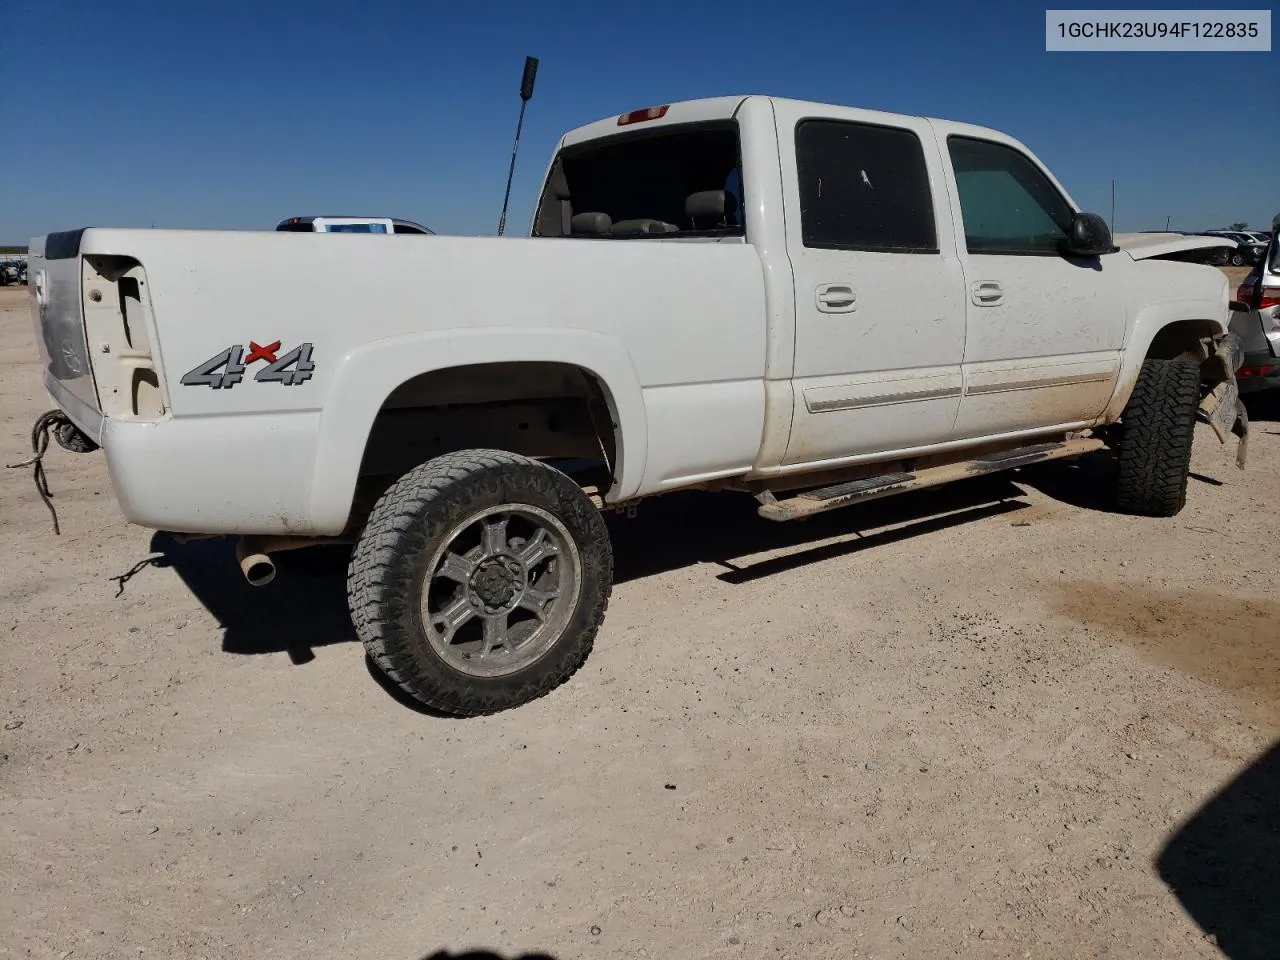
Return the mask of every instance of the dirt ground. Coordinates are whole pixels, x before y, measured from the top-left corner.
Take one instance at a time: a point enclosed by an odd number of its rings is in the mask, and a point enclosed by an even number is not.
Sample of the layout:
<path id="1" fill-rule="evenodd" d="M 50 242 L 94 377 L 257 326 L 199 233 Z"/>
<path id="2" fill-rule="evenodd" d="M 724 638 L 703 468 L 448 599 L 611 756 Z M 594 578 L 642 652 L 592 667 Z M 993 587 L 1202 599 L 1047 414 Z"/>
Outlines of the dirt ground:
<path id="1" fill-rule="evenodd" d="M 411 709 L 371 674 L 346 614 L 340 557 L 318 571 L 286 573 L 261 590 L 244 585 L 224 543 L 180 545 L 120 520 L 102 457 L 51 450 L 47 467 L 63 530 L 57 538 L 27 470 L 4 470 L 0 513 L 3 730 L 0 734 L 0 958 L 321 958 L 411 960 L 476 951 L 560 958 L 1255 958 L 1280 956 L 1280 546 L 1280 402 L 1256 402 L 1248 470 L 1200 426 L 1187 509 L 1169 520 L 1117 516 L 1105 506 L 1110 461 L 1099 456 L 887 500 L 790 526 L 756 519 L 750 497 L 683 496 L 642 506 L 637 519 L 612 518 L 619 582 L 592 658 L 566 686 L 525 708 L 477 721 L 443 719 Z M 0 291 L 0 455 L 7 464 L 26 457 L 30 422 L 47 407 L 23 289 Z"/>

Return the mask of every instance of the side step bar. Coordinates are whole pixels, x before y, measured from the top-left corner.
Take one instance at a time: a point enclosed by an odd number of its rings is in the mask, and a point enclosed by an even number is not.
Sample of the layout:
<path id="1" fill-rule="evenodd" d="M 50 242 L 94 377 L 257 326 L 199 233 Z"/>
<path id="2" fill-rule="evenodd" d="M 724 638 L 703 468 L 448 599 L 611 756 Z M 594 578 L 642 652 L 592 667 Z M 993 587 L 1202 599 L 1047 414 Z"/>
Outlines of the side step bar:
<path id="1" fill-rule="evenodd" d="M 1105 444 L 1097 438 L 1078 438 L 1065 441 L 1043 443 L 985 454 L 969 460 L 921 469 L 913 472 L 893 473 L 851 481 L 813 490 L 782 500 L 776 500 L 766 493 L 766 500 L 758 509 L 758 514 L 765 519 L 780 521 L 800 519 L 853 504 L 913 490 L 937 486 L 957 480 L 1016 468 L 1044 461 L 1077 457 L 1102 448 Z"/>

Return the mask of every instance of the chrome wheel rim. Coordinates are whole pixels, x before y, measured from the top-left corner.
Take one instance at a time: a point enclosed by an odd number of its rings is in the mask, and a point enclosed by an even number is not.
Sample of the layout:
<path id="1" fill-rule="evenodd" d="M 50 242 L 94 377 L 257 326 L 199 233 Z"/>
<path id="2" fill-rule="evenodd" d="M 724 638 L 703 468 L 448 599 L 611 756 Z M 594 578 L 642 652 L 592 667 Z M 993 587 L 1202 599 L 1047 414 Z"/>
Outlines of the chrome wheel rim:
<path id="1" fill-rule="evenodd" d="M 478 511 L 451 528 L 431 558 L 422 590 L 421 623 L 433 650 L 454 669 L 475 677 L 498 677 L 517 672 L 540 659 L 565 631 L 582 590 L 581 554 L 565 525 L 550 512 L 529 504 L 505 504 Z"/>

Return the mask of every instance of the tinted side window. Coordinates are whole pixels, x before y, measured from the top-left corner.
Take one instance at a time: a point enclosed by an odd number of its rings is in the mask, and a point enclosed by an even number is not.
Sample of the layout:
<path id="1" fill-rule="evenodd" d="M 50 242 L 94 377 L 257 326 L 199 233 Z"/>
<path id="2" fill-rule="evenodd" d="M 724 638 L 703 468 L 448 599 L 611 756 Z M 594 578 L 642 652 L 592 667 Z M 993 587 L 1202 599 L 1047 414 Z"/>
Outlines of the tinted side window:
<path id="1" fill-rule="evenodd" d="M 948 148 L 954 170 L 961 206 L 966 245 L 969 253 L 1012 254 L 1050 254 L 1058 252 L 1059 242 L 1065 239 L 1073 217 L 1073 211 L 1063 196 L 1033 163 L 1021 152 L 1005 145 L 973 138 L 953 136 L 948 138 Z"/>
<path id="2" fill-rule="evenodd" d="M 795 130 L 803 244 L 807 247 L 852 250 L 934 253 L 938 251 L 930 185 L 921 143 L 913 132 L 897 128 L 851 122 L 813 119 L 801 121 Z"/>

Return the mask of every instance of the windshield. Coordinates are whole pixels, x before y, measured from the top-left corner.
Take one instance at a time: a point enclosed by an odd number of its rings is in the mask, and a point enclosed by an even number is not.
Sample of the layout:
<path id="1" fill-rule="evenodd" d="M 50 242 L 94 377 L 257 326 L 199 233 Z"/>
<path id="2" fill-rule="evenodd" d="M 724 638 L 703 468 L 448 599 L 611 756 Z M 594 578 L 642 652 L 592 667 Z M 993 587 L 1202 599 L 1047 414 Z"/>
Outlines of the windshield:
<path id="1" fill-rule="evenodd" d="M 556 159 L 545 186 L 535 223 L 534 235 L 547 237 L 570 236 L 617 239 L 662 236 L 719 236 L 743 234 L 743 203 L 737 124 L 731 121 L 664 127 L 651 132 L 618 135 L 564 149 Z"/>

